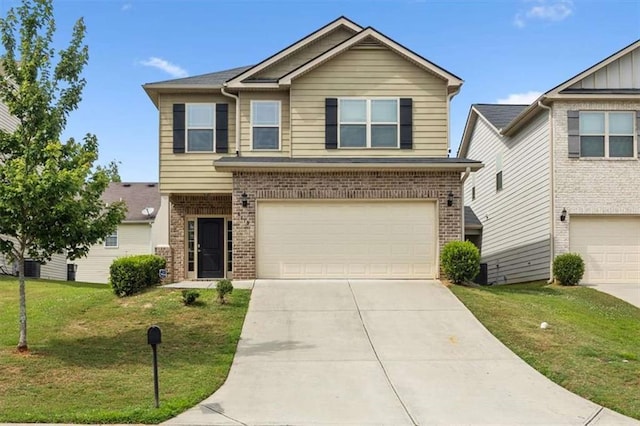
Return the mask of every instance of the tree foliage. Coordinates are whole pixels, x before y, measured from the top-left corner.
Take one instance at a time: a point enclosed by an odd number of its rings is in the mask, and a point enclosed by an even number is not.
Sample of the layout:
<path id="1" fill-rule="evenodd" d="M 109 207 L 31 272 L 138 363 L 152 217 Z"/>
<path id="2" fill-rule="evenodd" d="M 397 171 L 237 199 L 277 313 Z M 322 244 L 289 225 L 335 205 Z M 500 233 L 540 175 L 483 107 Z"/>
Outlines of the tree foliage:
<path id="1" fill-rule="evenodd" d="M 18 263 L 20 290 L 20 329 L 19 350 L 27 350 L 24 269 L 25 258 L 46 262 L 55 254 L 66 253 L 72 259 L 85 255 L 91 246 L 113 231 L 124 216 L 124 207 L 120 202 L 107 206 L 100 199 L 113 174 L 113 167 L 97 167 L 93 164 L 98 160 L 98 140 L 93 134 L 87 134 L 81 142 L 71 139 L 63 143 L 60 139 L 70 113 L 77 108 L 86 82 L 81 74 L 88 61 L 88 47 L 84 44 L 85 24 L 81 18 L 76 22 L 67 49 L 56 50 L 53 45 L 53 37 L 56 29 L 51 0 L 24 0 L 19 7 L 10 9 L 5 18 L 0 19 L 0 34 L 4 51 L 0 59 L 0 99 L 15 120 L 11 129 L 0 129 L 0 252 Z"/>

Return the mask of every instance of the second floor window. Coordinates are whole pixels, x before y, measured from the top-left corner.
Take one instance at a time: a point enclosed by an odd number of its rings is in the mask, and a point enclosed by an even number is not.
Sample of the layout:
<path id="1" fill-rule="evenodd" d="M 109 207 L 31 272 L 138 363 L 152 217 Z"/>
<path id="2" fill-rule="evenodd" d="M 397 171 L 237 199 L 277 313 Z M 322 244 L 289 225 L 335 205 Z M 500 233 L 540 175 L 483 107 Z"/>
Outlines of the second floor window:
<path id="1" fill-rule="evenodd" d="M 339 128 L 339 148 L 399 148 L 398 99 L 374 99 L 344 98 L 339 100 L 338 106 Z"/>
<path id="2" fill-rule="evenodd" d="M 634 114 L 631 112 L 580 112 L 579 120 L 580 142 L 580 157 L 598 157 L 602 158 L 625 157 L 634 157 Z"/>
<path id="3" fill-rule="evenodd" d="M 280 150 L 280 101 L 251 101 L 252 147 L 255 150 Z"/>
<path id="4" fill-rule="evenodd" d="M 187 134 L 187 152 L 214 152 L 215 116 L 215 104 L 187 104 L 186 112 Z"/>

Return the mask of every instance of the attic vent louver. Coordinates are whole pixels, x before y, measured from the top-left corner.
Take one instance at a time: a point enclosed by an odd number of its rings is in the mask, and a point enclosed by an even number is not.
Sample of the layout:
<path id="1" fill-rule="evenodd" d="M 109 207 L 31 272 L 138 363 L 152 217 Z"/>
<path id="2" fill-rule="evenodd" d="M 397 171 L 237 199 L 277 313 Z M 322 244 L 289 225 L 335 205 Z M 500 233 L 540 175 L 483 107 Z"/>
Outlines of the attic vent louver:
<path id="1" fill-rule="evenodd" d="M 154 183 L 150 183 L 146 185 L 149 187 L 154 187 L 157 185 Z"/>
<path id="2" fill-rule="evenodd" d="M 379 48 L 384 46 L 379 42 L 379 41 L 372 37 L 367 37 L 358 43 L 357 46 L 359 48 Z"/>
<path id="3" fill-rule="evenodd" d="M 131 187 L 131 184 L 129 183 L 123 183 L 123 185 L 121 186 L 126 187 Z"/>

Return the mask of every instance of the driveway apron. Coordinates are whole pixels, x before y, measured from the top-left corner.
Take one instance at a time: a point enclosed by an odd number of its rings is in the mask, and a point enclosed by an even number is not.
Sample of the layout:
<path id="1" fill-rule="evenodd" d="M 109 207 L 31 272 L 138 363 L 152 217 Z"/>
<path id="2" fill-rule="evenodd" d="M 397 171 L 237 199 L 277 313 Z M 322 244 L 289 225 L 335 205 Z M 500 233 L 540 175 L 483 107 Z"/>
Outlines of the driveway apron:
<path id="1" fill-rule="evenodd" d="M 495 339 L 446 288 L 436 281 L 348 280 L 257 280 L 237 352 L 227 381 L 217 392 L 194 408 L 170 420 L 167 424 L 200 425 L 329 425 L 538 424 L 592 425 L 640 423 L 606 409 L 566 391 L 535 371 Z"/>

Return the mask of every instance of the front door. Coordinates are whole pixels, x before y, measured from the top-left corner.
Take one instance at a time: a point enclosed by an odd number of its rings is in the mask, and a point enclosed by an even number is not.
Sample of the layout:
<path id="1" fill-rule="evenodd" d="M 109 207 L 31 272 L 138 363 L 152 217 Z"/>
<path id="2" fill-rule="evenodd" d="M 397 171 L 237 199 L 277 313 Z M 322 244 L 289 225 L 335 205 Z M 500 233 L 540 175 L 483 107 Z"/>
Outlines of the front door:
<path id="1" fill-rule="evenodd" d="M 197 278 L 223 278 L 225 262 L 224 259 L 224 219 L 220 218 L 198 218 L 198 249 Z"/>

